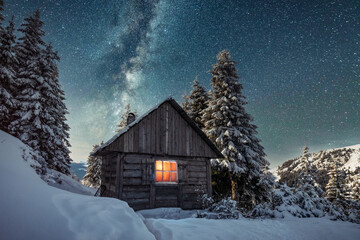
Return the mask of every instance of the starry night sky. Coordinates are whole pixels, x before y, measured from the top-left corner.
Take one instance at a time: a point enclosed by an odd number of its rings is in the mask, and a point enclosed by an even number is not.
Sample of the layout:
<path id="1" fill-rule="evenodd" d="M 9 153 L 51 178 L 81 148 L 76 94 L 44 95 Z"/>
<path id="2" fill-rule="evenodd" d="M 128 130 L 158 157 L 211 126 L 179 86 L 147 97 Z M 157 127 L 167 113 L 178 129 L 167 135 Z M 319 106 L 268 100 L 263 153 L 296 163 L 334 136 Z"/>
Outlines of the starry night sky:
<path id="1" fill-rule="evenodd" d="M 18 27 L 24 18 L 40 8 L 46 34 L 45 40 L 52 43 L 62 59 L 59 65 L 61 83 L 65 91 L 69 110 L 68 121 L 71 128 L 70 135 L 72 158 L 76 161 L 85 161 L 93 145 L 112 136 L 127 101 L 141 114 L 167 97 L 172 95 L 178 102 L 182 101 L 181 95 L 191 90 L 191 84 L 197 73 L 201 83 L 209 90 L 211 76 L 208 72 L 216 61 L 216 54 L 223 49 L 229 50 L 237 64 L 237 68 L 249 103 L 246 109 L 254 117 L 262 143 L 272 167 L 290 158 L 300 155 L 304 144 L 310 147 L 310 152 L 360 143 L 360 1 L 343 0 L 337 1 L 318 0 L 288 1 L 241 1 L 181 0 L 165 1 L 67 0 L 5 0 L 5 15 L 9 18 L 13 13 Z"/>

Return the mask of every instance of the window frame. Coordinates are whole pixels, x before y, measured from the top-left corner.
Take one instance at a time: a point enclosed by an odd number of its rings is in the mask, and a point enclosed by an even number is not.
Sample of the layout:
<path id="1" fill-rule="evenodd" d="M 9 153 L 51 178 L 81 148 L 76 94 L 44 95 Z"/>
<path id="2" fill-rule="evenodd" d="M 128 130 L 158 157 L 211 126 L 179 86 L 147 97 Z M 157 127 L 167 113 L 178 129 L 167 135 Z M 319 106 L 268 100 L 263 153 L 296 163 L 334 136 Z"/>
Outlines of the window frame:
<path id="1" fill-rule="evenodd" d="M 163 184 L 167 185 L 169 184 L 171 185 L 178 184 L 179 179 L 178 174 L 178 162 L 176 160 L 162 159 L 156 159 L 154 165 L 155 163 L 155 184 L 159 185 Z M 162 172 L 162 180 L 164 177 L 164 172 L 169 172 L 170 176 L 170 180 L 171 178 L 171 172 L 176 172 L 176 182 L 168 181 L 170 182 L 158 181 L 156 179 L 156 173 L 158 172 Z M 162 163 L 162 170 L 163 168 L 163 163 L 166 162 L 172 162 L 176 164 L 176 171 L 171 171 L 157 170 L 156 167 L 156 163 L 159 161 L 163 162 Z"/>

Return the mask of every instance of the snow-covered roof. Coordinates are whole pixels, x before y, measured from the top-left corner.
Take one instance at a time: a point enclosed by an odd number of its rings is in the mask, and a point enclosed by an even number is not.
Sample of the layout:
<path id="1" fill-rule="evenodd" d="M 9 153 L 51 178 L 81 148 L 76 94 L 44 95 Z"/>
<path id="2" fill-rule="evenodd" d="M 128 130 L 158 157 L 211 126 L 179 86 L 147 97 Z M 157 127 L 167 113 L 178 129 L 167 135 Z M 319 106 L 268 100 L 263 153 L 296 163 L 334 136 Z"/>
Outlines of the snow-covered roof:
<path id="1" fill-rule="evenodd" d="M 186 113 L 181 107 L 172 97 L 169 97 L 152 108 L 127 126 L 98 148 L 91 154 L 92 156 L 97 155 L 105 148 L 115 141 L 116 139 L 125 133 L 135 125 L 137 124 L 143 119 L 151 113 L 157 109 L 163 104 L 167 102 L 173 106 L 174 108 L 183 118 L 200 136 L 218 156 L 219 158 L 223 158 L 224 157 L 214 144 L 205 134 L 195 123 Z"/>

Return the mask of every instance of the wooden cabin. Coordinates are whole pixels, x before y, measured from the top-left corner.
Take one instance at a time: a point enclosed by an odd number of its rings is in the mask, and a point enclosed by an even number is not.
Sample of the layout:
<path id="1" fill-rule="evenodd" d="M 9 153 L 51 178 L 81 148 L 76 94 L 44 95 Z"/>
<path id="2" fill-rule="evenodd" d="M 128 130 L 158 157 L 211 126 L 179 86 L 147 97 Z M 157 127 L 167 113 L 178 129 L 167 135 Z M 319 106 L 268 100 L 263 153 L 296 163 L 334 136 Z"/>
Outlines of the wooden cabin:
<path id="1" fill-rule="evenodd" d="M 102 156 L 101 181 L 101 196 L 118 198 L 126 202 L 136 210 L 163 207 L 180 207 L 184 209 L 192 209 L 201 208 L 201 197 L 206 193 L 209 197 L 212 193 L 211 182 L 211 173 L 210 158 L 223 158 L 223 156 L 215 146 L 190 118 L 174 99 L 169 98 L 133 122 L 94 152 L 93 155 Z"/>

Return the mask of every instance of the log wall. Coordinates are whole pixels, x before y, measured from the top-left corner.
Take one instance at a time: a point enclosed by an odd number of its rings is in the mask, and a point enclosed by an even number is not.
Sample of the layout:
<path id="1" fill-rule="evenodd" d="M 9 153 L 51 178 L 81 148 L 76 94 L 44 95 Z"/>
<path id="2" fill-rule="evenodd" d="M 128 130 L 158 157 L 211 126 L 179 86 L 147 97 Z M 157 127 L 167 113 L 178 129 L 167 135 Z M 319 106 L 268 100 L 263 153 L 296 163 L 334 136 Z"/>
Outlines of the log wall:
<path id="1" fill-rule="evenodd" d="M 122 153 L 108 155 L 103 157 L 102 174 L 102 185 L 107 186 L 103 196 L 118 198 L 125 201 L 136 210 L 158 207 L 180 207 L 184 209 L 192 209 L 201 208 L 201 197 L 205 194 L 211 195 L 211 174 L 209 160 L 206 158 L 166 157 L 150 155 L 128 154 L 124 155 Z M 155 183 L 155 160 L 176 160 L 178 169 L 178 184 L 173 184 Z"/>

